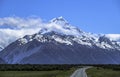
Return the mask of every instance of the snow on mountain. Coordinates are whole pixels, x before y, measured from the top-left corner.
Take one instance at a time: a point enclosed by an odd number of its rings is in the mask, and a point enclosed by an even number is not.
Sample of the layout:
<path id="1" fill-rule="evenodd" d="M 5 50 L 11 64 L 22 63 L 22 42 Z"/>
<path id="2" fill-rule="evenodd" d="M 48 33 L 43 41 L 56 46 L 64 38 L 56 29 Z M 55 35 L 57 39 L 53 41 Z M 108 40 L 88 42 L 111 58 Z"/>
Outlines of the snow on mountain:
<path id="1" fill-rule="evenodd" d="M 114 48 L 114 44 L 115 46 L 116 47 L 120 47 L 116 45 L 107 38 L 103 36 L 100 37 L 102 38 L 99 38 L 97 42 L 96 42 L 94 38 L 90 37 L 91 38 L 88 38 L 84 36 L 80 37 L 71 35 L 66 35 L 62 34 L 52 31 L 53 32 L 44 33 L 46 34 L 41 34 L 37 33 L 33 35 L 27 35 L 22 38 L 21 38 L 16 41 L 12 43 L 2 51 L 1 51 L 0 55 L 6 62 L 11 64 L 18 63 L 27 64 L 25 63 L 38 64 L 77 64 L 81 63 L 86 64 L 86 63 L 91 64 L 95 63 L 96 64 L 100 63 L 101 64 L 107 64 L 111 63 L 116 64 L 120 62 L 117 58 L 118 58 L 119 54 L 119 50 L 117 48 Z M 116 43 L 115 41 L 114 43 Z"/>
<path id="2" fill-rule="evenodd" d="M 14 41 L 18 39 L 19 38 L 21 38 L 26 35 L 30 35 L 34 34 L 38 32 L 40 32 L 44 34 L 44 33 L 53 31 L 68 35 L 79 35 L 80 30 L 75 27 L 72 26 L 62 17 L 55 18 L 51 20 L 51 21 L 47 23 L 43 23 L 40 18 L 33 18 L 27 17 L 29 18 L 12 17 L 6 17 L 4 18 L 0 18 L 0 38 L 1 36 L 0 41 L 0 45 L 4 48 Z"/>
<path id="3" fill-rule="evenodd" d="M 68 25 L 69 25 L 68 21 L 66 20 L 61 16 L 57 18 L 52 18 L 54 19 L 50 20 L 50 23 L 55 23 L 63 26 Z"/>
<path id="4" fill-rule="evenodd" d="M 73 42 L 76 42 L 83 45 L 87 45 L 92 47 L 93 45 L 97 46 L 101 48 L 108 49 L 110 48 L 111 49 L 117 48 L 119 51 L 120 47 L 119 49 L 119 43 L 117 43 L 111 40 L 105 35 L 100 35 L 89 33 L 83 31 L 78 29 L 78 28 L 71 25 L 62 17 L 57 17 L 59 18 L 54 18 L 42 28 L 40 29 L 39 33 L 35 34 L 34 37 L 32 35 L 28 35 L 23 38 L 22 38 L 18 40 L 22 43 L 20 44 L 25 44 L 34 39 L 36 39 L 40 41 L 38 42 L 43 42 L 47 41 L 44 37 L 44 35 L 50 35 L 50 36 L 49 37 L 49 38 L 54 40 L 60 43 L 64 43 L 68 45 L 73 45 L 72 41 Z M 56 35 L 72 36 L 72 38 L 64 38 L 64 39 Z M 111 43 L 109 45 L 108 41 L 105 40 L 109 40 L 109 42 Z M 100 41 L 103 40 L 102 42 Z M 51 36 L 50 34 L 52 34 Z"/>
<path id="5" fill-rule="evenodd" d="M 18 39 L 14 42 L 10 44 L 4 49 L 0 52 L 0 55 L 3 60 L 6 60 L 4 61 L 11 64 L 18 63 L 23 63 L 42 64 L 71 64 L 88 63 L 92 64 L 93 63 L 97 64 L 98 63 L 102 64 L 107 64 L 111 63 L 116 64 L 120 63 L 119 56 L 120 46 L 120 42 L 117 42 L 112 40 L 106 35 L 99 35 L 91 33 L 85 32 L 76 27 L 75 27 L 70 24 L 62 17 L 58 17 L 51 20 L 50 22 L 46 23 L 41 23 L 43 24 L 39 26 L 39 31 L 33 34 L 26 35 L 23 37 Z"/>
<path id="6" fill-rule="evenodd" d="M 76 36 L 76 38 L 83 39 L 83 37 L 85 37 L 84 40 L 87 39 L 92 39 L 96 40 L 93 42 L 97 42 L 99 37 L 97 34 L 88 33 L 83 31 L 76 27 L 71 25 L 70 23 L 61 16 L 62 17 L 54 18 L 47 23 L 43 23 L 40 18 L 26 18 L 14 17 L 10 17 L 0 18 L 0 44 L 2 48 L 3 49 L 11 43 L 20 38 L 21 38 L 26 35 L 30 35 L 34 34 L 38 32 L 41 34 L 43 34 L 53 31 L 61 34 L 70 35 Z M 116 40 L 115 37 L 116 37 L 119 42 L 118 35 L 112 36 L 114 35 L 108 35 L 106 36 Z M 62 39 L 58 39 L 57 37 L 56 41 L 60 41 Z M 86 44 L 86 42 L 78 41 L 85 44 Z M 22 39 L 25 42 L 28 40 Z M 97 44 L 97 45 L 101 46 L 98 44 Z M 111 36 L 113 37 L 110 37 Z"/>
<path id="7" fill-rule="evenodd" d="M 42 35 L 47 35 L 52 34 L 52 35 L 48 37 L 52 39 L 53 39 L 58 42 L 61 43 L 65 43 L 69 45 L 72 45 L 71 41 L 75 41 L 80 43 L 81 44 L 88 45 L 86 44 L 90 45 L 90 41 L 89 43 L 87 43 L 82 40 L 88 40 L 88 41 L 90 40 L 94 42 L 95 44 L 98 39 L 95 35 L 85 32 L 82 31 L 75 27 L 71 25 L 62 17 L 57 17 L 59 18 L 55 18 L 50 21 L 50 23 L 46 24 L 47 25 L 42 28 L 41 29 L 38 34 L 35 35 L 37 36 L 32 37 L 30 34 L 30 36 L 28 35 L 23 38 L 19 39 L 19 42 L 20 40 L 22 44 L 25 44 L 34 39 L 38 39 L 41 43 L 41 41 L 44 41 L 39 39 L 41 39 L 45 36 Z M 56 36 L 58 35 L 56 34 L 61 35 L 68 36 L 66 35 L 71 36 L 75 37 L 71 39 L 67 38 L 63 39 L 63 38 Z M 45 41 L 47 41 L 47 40 L 43 40 Z"/>
<path id="8" fill-rule="evenodd" d="M 48 23 L 44 25 L 44 28 L 43 25 L 40 32 L 42 32 L 42 33 L 54 31 L 62 34 L 71 35 L 81 35 L 79 34 L 81 31 L 79 29 L 71 25 L 62 17 L 57 17 L 59 18 L 54 18 Z"/>

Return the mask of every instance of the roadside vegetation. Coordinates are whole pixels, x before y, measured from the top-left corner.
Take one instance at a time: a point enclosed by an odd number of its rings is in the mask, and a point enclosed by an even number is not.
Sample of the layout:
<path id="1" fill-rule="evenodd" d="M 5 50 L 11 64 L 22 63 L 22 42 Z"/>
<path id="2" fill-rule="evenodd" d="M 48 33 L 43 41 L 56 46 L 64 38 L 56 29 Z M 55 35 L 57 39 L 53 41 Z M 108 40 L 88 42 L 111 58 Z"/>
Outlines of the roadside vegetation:
<path id="1" fill-rule="evenodd" d="M 33 64 L 0 64 L 0 71 L 47 71 L 60 70 L 67 71 L 65 70 L 70 70 L 72 68 L 77 68 L 80 66 L 78 65 L 69 65 L 65 64 L 61 65 L 47 65 Z"/>
<path id="2" fill-rule="evenodd" d="M 69 70 L 59 70 L 45 71 L 0 71 L 0 77 L 70 77 L 70 76 L 75 70 L 76 69 L 72 68 Z"/>
<path id="3" fill-rule="evenodd" d="M 15 65 L 9 64 L 2 64 L 4 65 L 0 65 L 0 77 L 70 77 L 70 76 L 78 67 L 79 66 L 71 65 L 33 65 L 27 64 L 23 65 L 19 64 L 21 65 L 17 64 L 13 64 Z"/>
<path id="4" fill-rule="evenodd" d="M 70 77 L 71 74 L 72 76 L 72 74 L 76 69 L 81 68 L 85 66 L 92 66 L 92 68 L 87 69 L 86 72 L 88 76 L 89 77 L 120 77 L 120 65 L 98 65 L 100 64 L 96 65 L 91 65 L 81 64 L 83 65 L 78 64 L 72 65 L 74 64 L 68 65 L 69 64 L 57 65 L 51 65 L 47 64 L 49 65 L 32 64 L 0 64 L 0 77 Z"/>
<path id="5" fill-rule="evenodd" d="M 86 72 L 88 76 L 89 77 L 120 77 L 120 65 L 97 65 L 99 66 L 95 66 L 92 68 L 87 69 Z"/>

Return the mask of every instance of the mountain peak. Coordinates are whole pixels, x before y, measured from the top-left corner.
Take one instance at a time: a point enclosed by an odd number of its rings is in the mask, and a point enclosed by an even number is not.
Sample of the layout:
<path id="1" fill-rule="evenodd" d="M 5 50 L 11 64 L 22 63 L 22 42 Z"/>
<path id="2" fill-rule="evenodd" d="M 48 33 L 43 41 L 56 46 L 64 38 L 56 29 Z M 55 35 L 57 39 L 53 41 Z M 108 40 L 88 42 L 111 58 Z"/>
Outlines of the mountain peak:
<path id="1" fill-rule="evenodd" d="M 66 21 L 68 20 L 65 20 L 62 16 L 55 18 L 54 18 L 49 22 L 54 23 L 61 25 L 68 25 L 70 24 Z"/>

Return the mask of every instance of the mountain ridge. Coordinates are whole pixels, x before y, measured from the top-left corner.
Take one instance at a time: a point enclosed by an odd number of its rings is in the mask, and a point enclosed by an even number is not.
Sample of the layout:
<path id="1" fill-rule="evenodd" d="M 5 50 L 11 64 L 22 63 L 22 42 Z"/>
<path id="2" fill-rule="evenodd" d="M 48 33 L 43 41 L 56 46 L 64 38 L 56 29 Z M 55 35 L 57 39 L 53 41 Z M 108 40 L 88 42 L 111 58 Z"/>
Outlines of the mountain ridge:
<path id="1" fill-rule="evenodd" d="M 22 38 L 20 38 L 6 47 L 6 48 L 1 51 L 0 54 L 1 58 L 6 62 L 10 64 L 17 64 L 15 63 L 26 64 L 28 63 L 33 64 L 119 64 L 120 62 L 119 57 L 120 59 L 120 43 L 116 41 L 110 40 L 106 35 L 102 35 L 100 36 L 85 32 L 71 25 L 62 17 L 58 17 L 51 20 L 47 25 L 47 26 L 41 28 L 39 32 L 32 35 L 27 35 Z M 49 26 L 51 27 L 48 27 Z"/>

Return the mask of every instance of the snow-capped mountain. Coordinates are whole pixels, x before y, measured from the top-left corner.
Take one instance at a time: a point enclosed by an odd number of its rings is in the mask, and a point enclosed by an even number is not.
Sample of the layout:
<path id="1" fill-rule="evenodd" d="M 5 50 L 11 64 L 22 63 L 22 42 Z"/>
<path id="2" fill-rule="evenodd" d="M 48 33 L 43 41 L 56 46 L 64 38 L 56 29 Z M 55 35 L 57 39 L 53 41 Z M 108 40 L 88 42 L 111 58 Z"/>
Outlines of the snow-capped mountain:
<path id="1" fill-rule="evenodd" d="M 119 57 L 120 59 L 120 43 L 112 40 L 107 37 L 105 36 L 107 35 L 99 35 L 85 32 L 75 27 L 70 24 L 62 17 L 58 17 L 51 20 L 49 23 L 45 24 L 46 26 L 40 28 L 40 30 L 38 33 L 31 35 L 27 35 L 22 38 L 20 38 L 6 47 L 6 48 L 1 51 L 0 54 L 1 58 L 6 62 L 11 64 L 18 63 L 27 64 L 25 63 L 38 64 L 81 64 L 119 64 L 120 62 Z"/>

